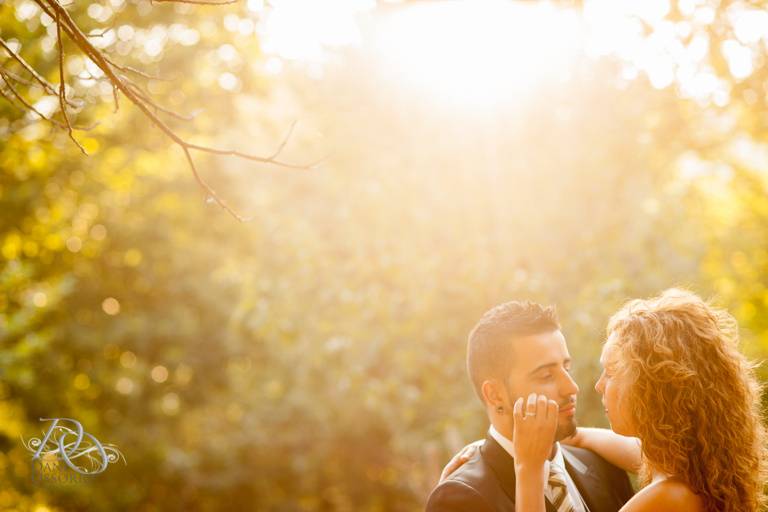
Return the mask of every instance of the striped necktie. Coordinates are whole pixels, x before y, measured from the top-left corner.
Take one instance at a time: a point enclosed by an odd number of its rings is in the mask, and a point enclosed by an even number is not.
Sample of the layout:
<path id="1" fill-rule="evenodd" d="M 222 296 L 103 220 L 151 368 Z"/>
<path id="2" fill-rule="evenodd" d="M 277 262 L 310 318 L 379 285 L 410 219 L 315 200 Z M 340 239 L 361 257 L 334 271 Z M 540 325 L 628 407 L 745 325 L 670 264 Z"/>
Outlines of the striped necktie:
<path id="1" fill-rule="evenodd" d="M 550 464 L 548 483 L 550 491 L 551 500 L 557 512 L 573 512 L 574 508 L 567 488 L 564 471 L 555 464 Z"/>

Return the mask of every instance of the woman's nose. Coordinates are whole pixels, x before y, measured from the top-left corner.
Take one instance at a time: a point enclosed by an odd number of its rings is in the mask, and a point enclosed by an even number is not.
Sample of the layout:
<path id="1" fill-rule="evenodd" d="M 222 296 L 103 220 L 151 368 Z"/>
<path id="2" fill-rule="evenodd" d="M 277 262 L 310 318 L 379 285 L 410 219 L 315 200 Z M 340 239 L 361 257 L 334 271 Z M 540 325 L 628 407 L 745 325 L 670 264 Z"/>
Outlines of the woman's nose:
<path id="1" fill-rule="evenodd" d="M 601 376 L 596 383 L 594 389 L 595 387 L 595 391 L 602 395 L 603 394 L 602 389 L 602 384 L 603 380 L 602 376 Z"/>

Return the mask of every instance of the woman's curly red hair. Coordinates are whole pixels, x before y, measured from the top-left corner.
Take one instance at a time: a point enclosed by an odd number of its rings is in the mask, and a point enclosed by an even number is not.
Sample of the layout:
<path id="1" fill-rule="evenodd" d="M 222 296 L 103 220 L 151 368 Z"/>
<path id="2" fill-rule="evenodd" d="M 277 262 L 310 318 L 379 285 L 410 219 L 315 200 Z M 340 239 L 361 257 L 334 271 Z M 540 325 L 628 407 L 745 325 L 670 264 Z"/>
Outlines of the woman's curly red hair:
<path id="1" fill-rule="evenodd" d="M 647 484 L 653 471 L 669 475 L 684 482 L 702 498 L 706 512 L 757 512 L 765 505 L 764 486 L 766 471 L 766 432 L 760 409 L 761 390 L 752 365 L 739 350 L 738 324 L 731 315 L 710 305 L 692 292 L 672 288 L 653 299 L 631 301 L 612 317 L 607 332 L 617 347 L 619 370 L 628 372 L 630 385 L 625 396 L 633 428 L 642 442 L 643 468 L 641 475 Z"/>

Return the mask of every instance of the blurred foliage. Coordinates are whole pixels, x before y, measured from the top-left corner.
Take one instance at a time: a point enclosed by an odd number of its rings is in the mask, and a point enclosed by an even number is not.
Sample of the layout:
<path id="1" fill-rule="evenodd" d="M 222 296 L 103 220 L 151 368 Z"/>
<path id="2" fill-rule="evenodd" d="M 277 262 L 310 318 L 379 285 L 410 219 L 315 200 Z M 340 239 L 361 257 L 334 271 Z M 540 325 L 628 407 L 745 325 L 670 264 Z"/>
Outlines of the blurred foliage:
<path id="1" fill-rule="evenodd" d="M 486 308 L 517 297 L 557 304 L 581 385 L 579 420 L 588 425 L 606 425 L 594 387 L 605 321 L 627 298 L 651 295 L 670 285 L 687 285 L 727 306 L 742 323 L 746 352 L 758 359 L 768 354 L 768 148 L 765 144 L 766 69 L 757 65 L 749 78 L 735 79 L 725 65 L 711 68 L 729 88 L 728 102 L 688 99 L 674 84 L 657 90 L 645 77 L 623 78 L 627 63 L 618 58 L 582 59 L 568 83 L 542 84 L 532 100 L 483 112 L 455 112 L 383 85 L 374 63 L 354 55 L 312 79 L 300 66 L 271 74 L 254 29 L 260 14 L 244 5 L 197 7 L 115 0 L 93 11 L 86 2 L 70 8 L 83 26 L 128 28 L 104 47 L 145 71 L 174 77 L 171 82 L 153 81 L 148 85 L 175 108 L 206 111 L 193 122 L 178 125 L 196 138 L 269 153 L 293 117 L 303 120 L 287 151 L 293 158 L 330 151 L 326 167 L 312 172 L 278 171 L 224 158 L 201 159 L 201 168 L 218 190 L 256 220 L 242 225 L 202 198 L 181 156 L 127 104 L 113 115 L 110 92 L 87 80 L 73 85 L 72 94 L 89 100 L 78 121 L 100 123 L 93 131 L 76 133 L 92 155 L 84 158 L 62 132 L 0 102 L 0 368 L 0 508 L 11 510 L 418 510 L 449 454 L 483 433 L 487 423 L 464 374 L 465 335 Z M 116 444 L 128 458 L 85 485 L 34 487 L 28 480 L 27 454 L 18 439 L 38 434 L 40 417 L 75 417 L 100 440 Z M 50 57 L 50 32 L 28 1 L 0 2 L 0 34 L 21 44 L 21 52 L 55 84 L 58 71 Z M 708 37 L 728 39 L 729 6 L 719 6 L 701 29 Z M 674 7 L 663 20 L 695 19 L 698 14 Z M 755 43 L 755 62 L 765 59 L 765 39 Z M 219 80 L 222 72 L 237 75 L 236 89 Z M 43 98 L 43 90 L 22 89 L 34 102 Z M 154 29 L 161 49 L 146 44 Z"/>

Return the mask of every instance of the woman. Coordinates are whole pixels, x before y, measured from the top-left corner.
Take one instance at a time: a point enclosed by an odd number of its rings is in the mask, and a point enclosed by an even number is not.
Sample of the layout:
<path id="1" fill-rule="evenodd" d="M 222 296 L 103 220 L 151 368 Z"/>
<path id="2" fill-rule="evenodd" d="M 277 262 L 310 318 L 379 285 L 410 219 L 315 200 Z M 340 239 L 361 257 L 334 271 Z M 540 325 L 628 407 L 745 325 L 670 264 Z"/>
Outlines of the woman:
<path id="1" fill-rule="evenodd" d="M 696 512 L 757 512 L 763 506 L 766 463 L 765 429 L 760 415 L 760 389 L 752 367 L 738 349 L 738 330 L 735 320 L 726 312 L 713 308 L 695 294 L 671 288 L 655 299 L 630 301 L 610 319 L 601 358 L 604 369 L 595 387 L 601 395 L 612 430 L 579 428 L 574 436 L 564 442 L 595 451 L 614 464 L 628 471 L 639 471 L 643 487 L 621 510 L 627 512 L 691 511 Z M 448 473 L 460 465 L 465 451 L 449 462 Z M 541 430 L 540 436 L 549 436 L 550 432 Z M 543 493 L 543 488 L 528 491 Z"/>

